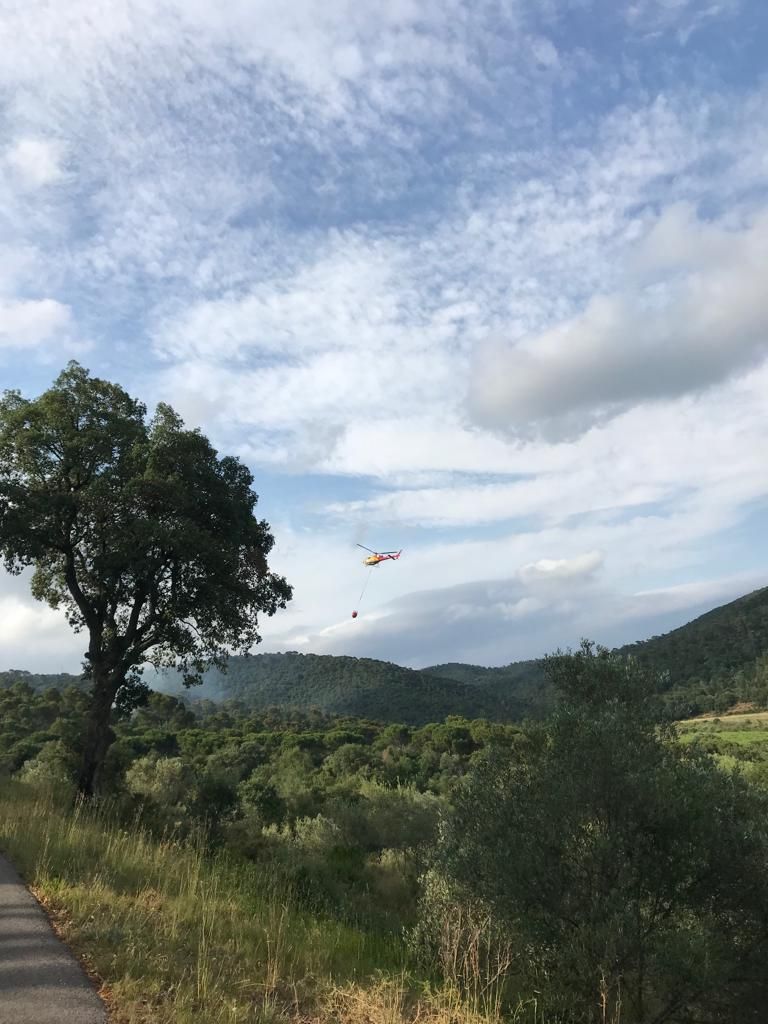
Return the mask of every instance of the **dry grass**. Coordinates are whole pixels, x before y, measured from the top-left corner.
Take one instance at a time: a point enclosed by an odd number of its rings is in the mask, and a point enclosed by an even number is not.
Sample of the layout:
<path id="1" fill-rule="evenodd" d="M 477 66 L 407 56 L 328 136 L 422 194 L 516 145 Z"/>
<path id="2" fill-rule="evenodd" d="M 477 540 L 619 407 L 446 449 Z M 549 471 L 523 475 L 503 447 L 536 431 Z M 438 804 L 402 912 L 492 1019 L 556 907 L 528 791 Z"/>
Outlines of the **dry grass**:
<path id="1" fill-rule="evenodd" d="M 121 829 L 95 808 L 63 809 L 53 796 L 14 782 L 5 786 L 0 797 L 0 842 L 34 890 L 55 915 L 61 932 L 102 980 L 119 1024 L 231 1024 L 301 1016 L 314 1008 L 334 985 L 373 975 L 377 969 L 402 970 L 402 949 L 398 940 L 365 932 L 302 912 L 268 874 L 251 865 L 233 864 L 223 857 L 207 858 L 196 845 L 157 841 L 138 830 Z"/>
<path id="2" fill-rule="evenodd" d="M 534 1002 L 521 1003 L 514 1009 L 502 1013 L 500 1007 L 482 1009 L 472 1005 L 458 989 L 449 985 L 434 989 L 425 988 L 417 995 L 405 976 L 387 978 L 382 977 L 366 986 L 350 984 L 333 988 L 328 994 L 323 1007 L 322 1018 L 340 1024 L 431 1024 L 505 1024 L 545 1024 L 544 1019 L 537 1017 Z"/>
<path id="3" fill-rule="evenodd" d="M 56 920 L 58 928 L 101 984 L 115 1024 L 313 1024 L 495 1024 L 502 1018 L 497 999 L 469 999 L 451 983 L 434 987 L 407 974 L 402 938 L 366 932 L 303 912 L 265 870 L 253 865 L 232 863 L 225 857 L 208 857 L 195 843 L 160 842 L 139 829 L 120 828 L 102 808 L 70 805 L 50 792 L 12 781 L 0 789 L 0 847 L 7 852 Z M 522 1006 L 505 1020 L 541 1022 L 534 1009 Z"/>
<path id="4" fill-rule="evenodd" d="M 735 728 L 752 722 L 761 723 L 768 722 L 768 711 L 758 711 L 756 712 L 727 712 L 719 714 L 713 712 L 692 718 L 680 721 L 676 723 L 679 728 L 683 729 L 716 722 Z"/>

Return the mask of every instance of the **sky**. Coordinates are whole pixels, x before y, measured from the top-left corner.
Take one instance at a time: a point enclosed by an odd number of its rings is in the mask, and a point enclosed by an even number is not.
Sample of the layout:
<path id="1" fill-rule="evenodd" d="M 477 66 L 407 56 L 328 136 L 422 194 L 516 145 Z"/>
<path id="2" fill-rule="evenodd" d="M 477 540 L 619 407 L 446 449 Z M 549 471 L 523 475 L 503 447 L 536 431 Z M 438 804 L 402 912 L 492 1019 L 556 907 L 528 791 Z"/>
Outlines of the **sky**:
<path id="1" fill-rule="evenodd" d="M 455 660 L 495 666 L 592 639 L 612 645 L 660 633 L 768 581 L 768 7 L 763 0 L 234 0 L 0 0 L 0 387 L 40 395 L 71 358 L 121 385 L 150 407 L 163 400 L 250 468 L 276 542 L 270 561 L 295 587 L 289 608 L 262 622 L 263 649 L 379 657 L 415 667 Z M 78 671 L 84 645 L 59 614 L 31 600 L 27 577 L 0 576 L 0 668 Z M 404 553 L 369 573 L 357 544 Z"/>

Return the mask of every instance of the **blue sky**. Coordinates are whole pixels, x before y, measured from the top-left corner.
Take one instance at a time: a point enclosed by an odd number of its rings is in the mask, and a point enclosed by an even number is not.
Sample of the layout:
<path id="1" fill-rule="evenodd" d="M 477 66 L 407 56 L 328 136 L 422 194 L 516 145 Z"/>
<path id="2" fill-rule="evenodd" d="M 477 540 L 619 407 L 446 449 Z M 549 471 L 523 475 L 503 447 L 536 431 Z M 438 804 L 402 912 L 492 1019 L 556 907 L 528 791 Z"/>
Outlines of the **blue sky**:
<path id="1" fill-rule="evenodd" d="M 163 399 L 250 466 L 277 541 L 272 561 L 296 587 L 291 608 L 264 624 L 264 649 L 364 655 L 418 665 L 455 660 L 502 664 L 590 636 L 613 644 L 657 632 L 766 582 L 768 323 L 768 9 L 762 0 L 324 0 L 233 0 L 133 0 L 0 2 L 0 384 L 34 396 L 72 357 L 152 404 Z M 82 645 L 56 614 L 33 603 L 21 579 L 0 576 L 0 667 L 78 668 Z M 375 569 L 357 620 L 350 617 L 366 578 L 355 544 L 405 549 L 401 560 Z"/>

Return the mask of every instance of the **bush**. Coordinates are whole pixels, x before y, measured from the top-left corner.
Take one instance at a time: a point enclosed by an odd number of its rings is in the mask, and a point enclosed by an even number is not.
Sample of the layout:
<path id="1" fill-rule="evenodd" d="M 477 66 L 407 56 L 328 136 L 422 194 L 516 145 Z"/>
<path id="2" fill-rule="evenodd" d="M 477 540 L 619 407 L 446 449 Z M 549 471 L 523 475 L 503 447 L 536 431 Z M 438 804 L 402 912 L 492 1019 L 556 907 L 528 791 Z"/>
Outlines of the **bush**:
<path id="1" fill-rule="evenodd" d="M 76 757 L 70 749 L 66 747 L 61 740 L 47 742 L 35 757 L 25 761 L 19 773 L 19 778 L 25 782 L 40 783 L 50 786 L 63 793 L 70 793 L 74 797 L 77 765 Z"/>
<path id="2" fill-rule="evenodd" d="M 763 1020 L 751 1012 L 768 994 L 763 964 L 768 948 L 768 800 L 737 775 L 721 773 L 711 757 L 681 746 L 664 725 L 653 678 L 632 663 L 586 643 L 578 653 L 548 658 L 548 670 L 561 695 L 561 702 L 524 759 L 501 751 L 469 776 L 443 826 L 422 910 L 422 927 L 438 946 L 446 892 L 458 900 L 466 919 L 487 906 L 512 948 L 518 942 L 526 949 L 528 985 L 545 989 L 545 1007 L 552 1019 L 581 1024 L 621 1016 L 621 1022 Z"/>

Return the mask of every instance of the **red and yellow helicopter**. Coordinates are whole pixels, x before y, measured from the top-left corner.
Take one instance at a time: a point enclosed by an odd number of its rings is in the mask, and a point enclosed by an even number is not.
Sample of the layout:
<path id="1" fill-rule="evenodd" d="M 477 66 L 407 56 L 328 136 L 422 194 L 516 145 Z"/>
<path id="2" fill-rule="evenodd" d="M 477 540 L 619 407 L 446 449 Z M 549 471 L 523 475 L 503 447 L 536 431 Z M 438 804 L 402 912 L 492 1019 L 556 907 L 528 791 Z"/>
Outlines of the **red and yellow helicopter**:
<path id="1" fill-rule="evenodd" d="M 403 551 L 387 551 L 381 552 L 375 551 L 361 544 L 355 545 L 369 552 L 368 556 L 363 560 L 363 564 L 371 569 L 377 566 L 383 561 L 399 559 Z M 366 590 L 371 574 L 370 571 L 367 576 L 360 595 L 359 601 L 361 601 Z M 352 613 L 352 619 L 357 618 L 359 612 L 355 609 Z"/>
<path id="2" fill-rule="evenodd" d="M 386 560 L 396 560 L 400 558 L 402 551 L 393 551 L 377 552 L 372 550 L 361 544 L 357 544 L 357 546 L 371 553 L 364 559 L 363 564 L 372 567 L 377 565 Z"/>

